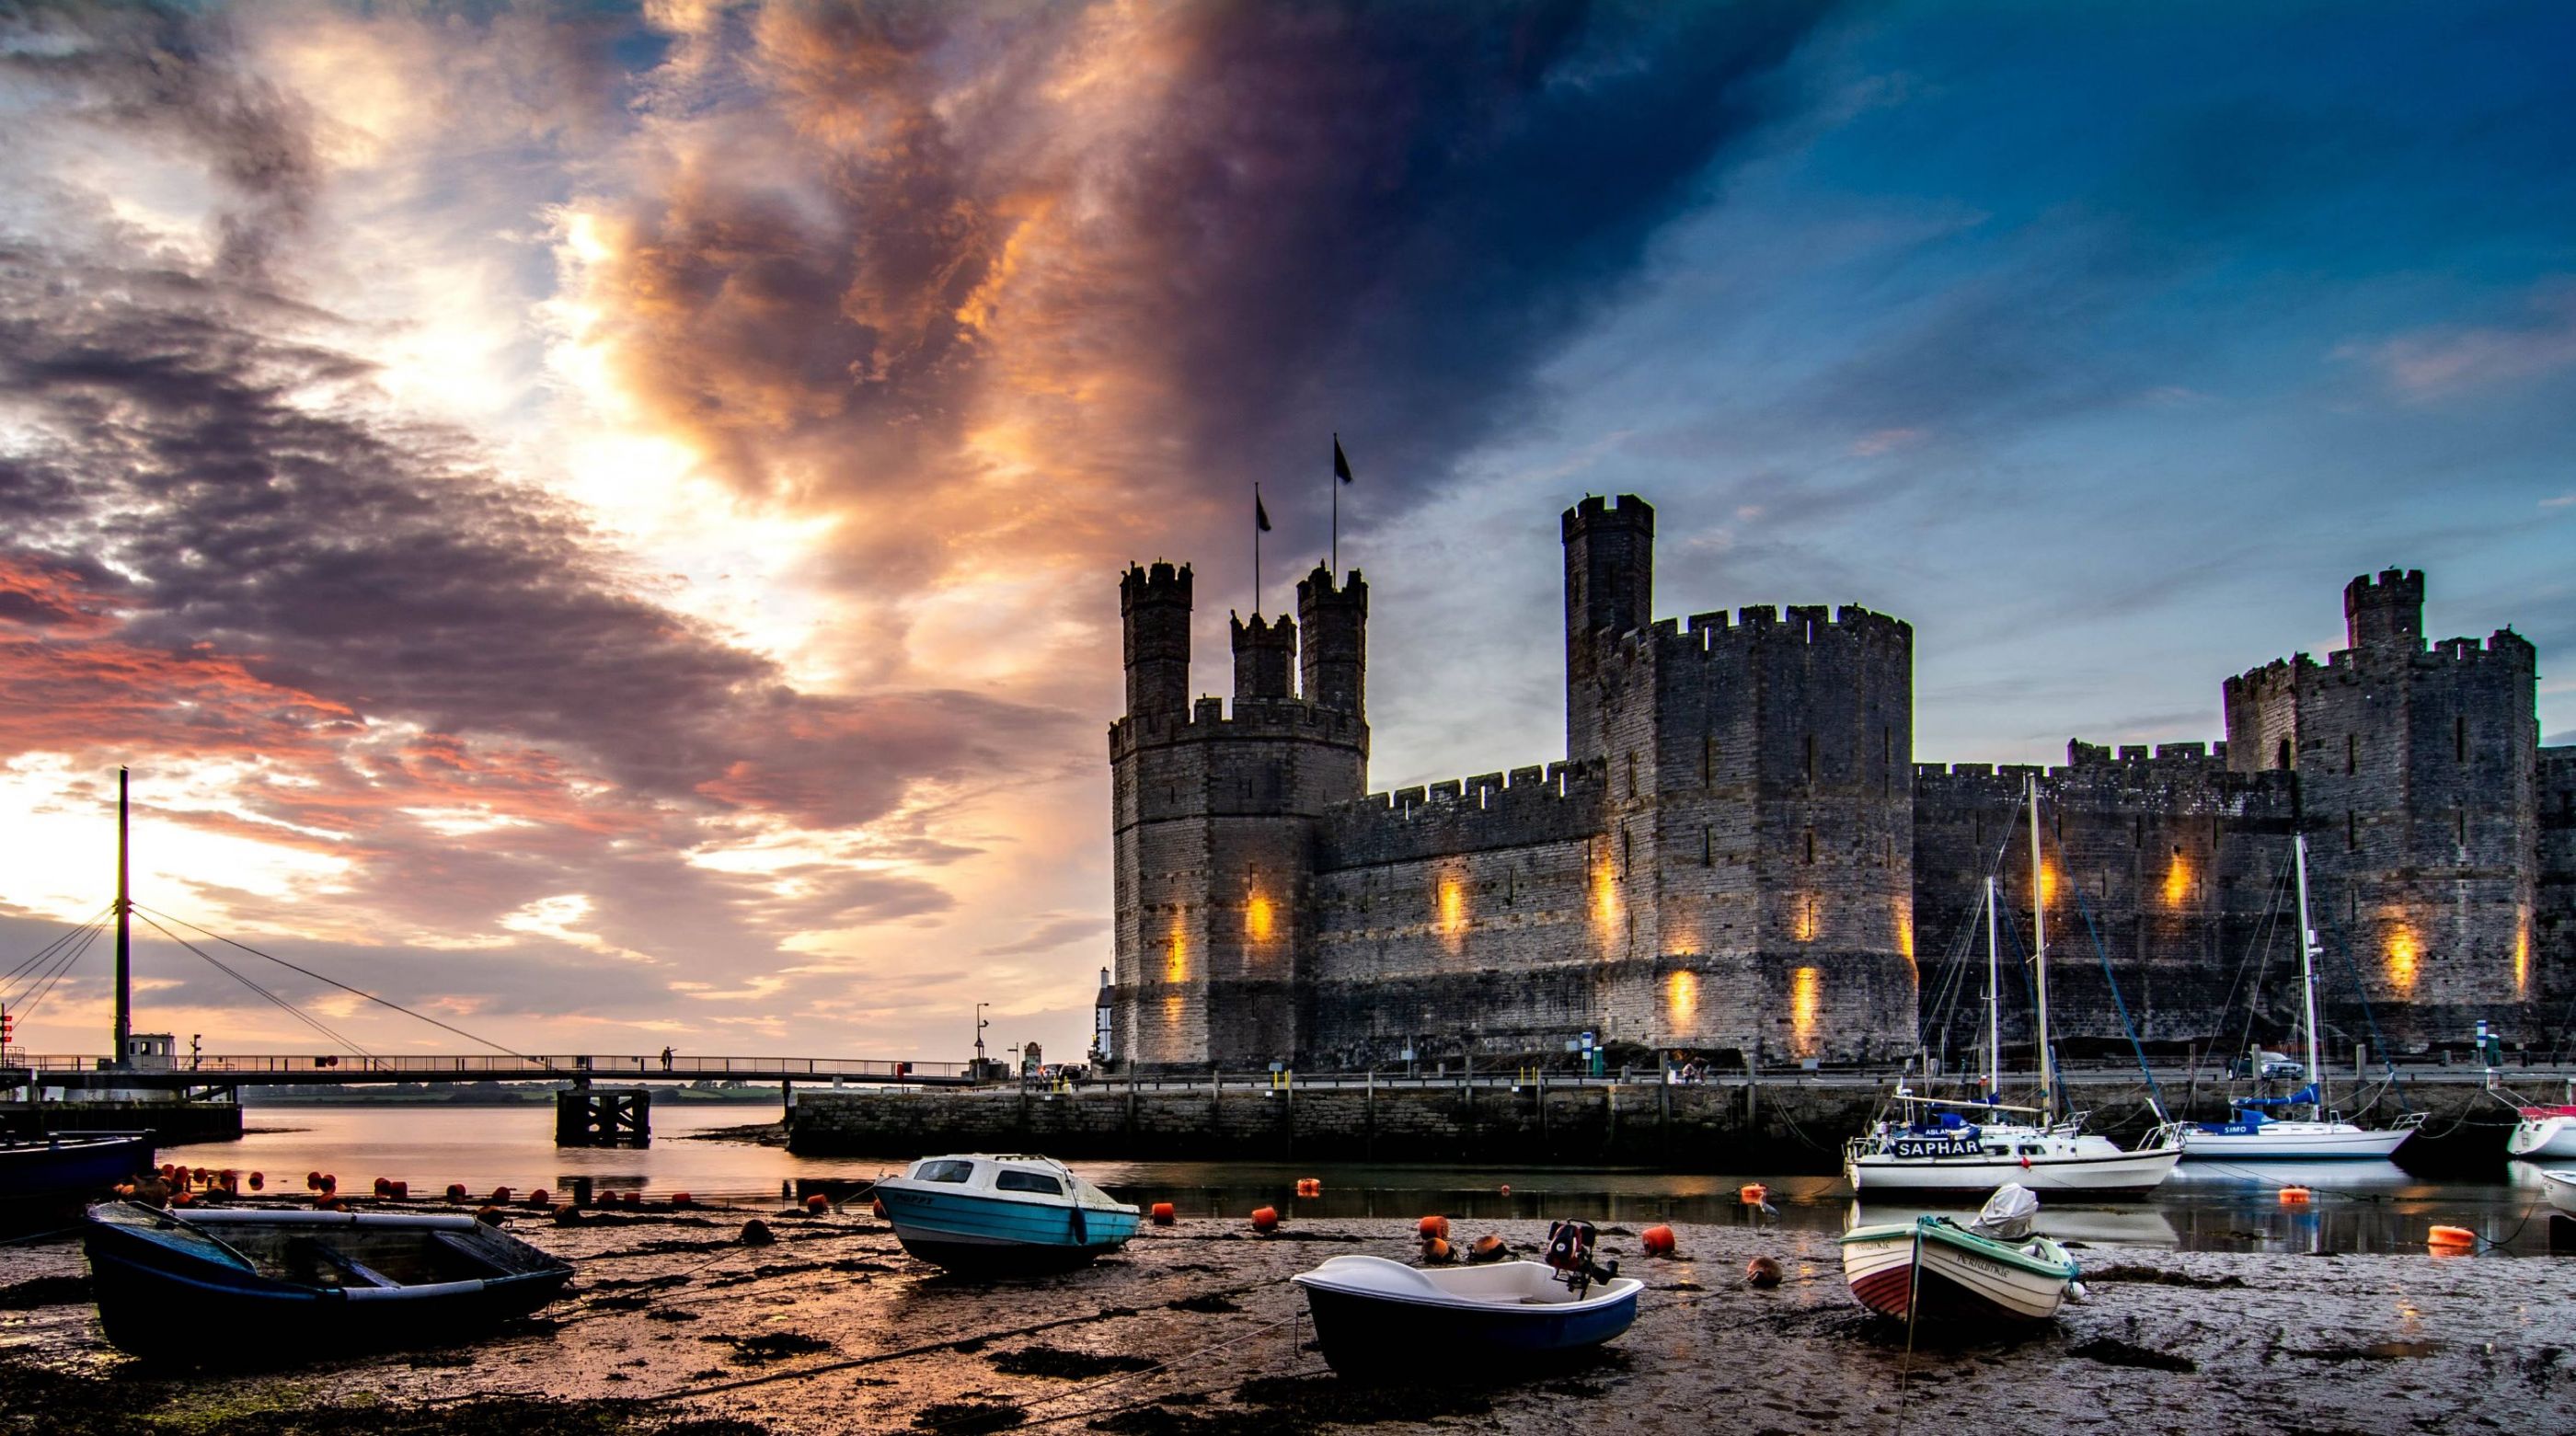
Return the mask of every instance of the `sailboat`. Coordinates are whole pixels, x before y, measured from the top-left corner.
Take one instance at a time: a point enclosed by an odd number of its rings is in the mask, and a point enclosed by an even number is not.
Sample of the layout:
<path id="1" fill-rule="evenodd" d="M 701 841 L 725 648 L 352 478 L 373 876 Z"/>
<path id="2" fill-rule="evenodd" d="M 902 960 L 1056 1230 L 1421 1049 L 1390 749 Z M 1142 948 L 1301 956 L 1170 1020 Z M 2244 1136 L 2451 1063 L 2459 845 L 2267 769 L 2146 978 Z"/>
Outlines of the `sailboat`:
<path id="1" fill-rule="evenodd" d="M 2038 876 L 2043 870 L 2035 777 L 2027 785 L 2032 838 L 2035 1003 L 2040 1064 L 2040 1106 L 2004 1107 L 2000 1095 L 1998 919 L 1993 878 L 1988 878 L 1984 904 L 1989 936 L 1989 1070 L 1985 1102 L 1961 1102 L 1917 1096 L 1900 1084 L 1894 1095 L 1895 1113 L 1846 1145 L 1845 1176 L 1857 1193 L 1987 1192 L 2011 1182 L 2039 1192 L 2140 1196 L 2169 1178 L 2182 1152 L 2172 1124 L 2160 1124 L 2139 1149 L 2126 1151 L 2107 1138 L 2082 1132 L 2082 1113 L 2060 1118 L 2049 1043 L 2046 932 Z"/>
<path id="2" fill-rule="evenodd" d="M 2302 1018 L 2308 1085 L 2285 1098 L 2235 1098 L 2229 1121 L 2186 1123 L 2181 1136 L 2186 1158 L 2248 1160 L 2387 1159 L 2414 1134 L 2426 1114 L 2411 1113 L 2387 1130 L 2367 1130 L 2325 1110 L 2317 1012 L 2315 958 L 2321 949 L 2310 921 L 2304 835 L 2295 835 L 2294 849 L 2301 941 Z M 2307 1118 L 2274 1118 L 2267 1108 L 2308 1108 Z"/>

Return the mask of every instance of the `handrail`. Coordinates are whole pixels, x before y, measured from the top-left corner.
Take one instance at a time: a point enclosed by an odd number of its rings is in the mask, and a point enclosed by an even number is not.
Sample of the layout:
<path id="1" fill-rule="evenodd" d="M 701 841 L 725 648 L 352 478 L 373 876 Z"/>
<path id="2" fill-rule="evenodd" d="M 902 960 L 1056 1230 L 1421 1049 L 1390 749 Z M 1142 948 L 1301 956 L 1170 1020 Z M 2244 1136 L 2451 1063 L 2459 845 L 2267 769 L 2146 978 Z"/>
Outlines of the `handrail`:
<path id="1" fill-rule="evenodd" d="M 779 1076 L 959 1077 L 970 1071 L 971 1063 L 873 1059 L 674 1055 L 667 1059 L 658 1054 L 535 1054 L 528 1058 L 493 1055 L 300 1055 L 278 1054 L 174 1056 L 167 1067 L 134 1068 L 137 1073 L 228 1076 L 331 1073 L 362 1075 L 391 1073 L 576 1078 L 601 1076 L 716 1077 L 753 1074 Z M 37 1072 L 107 1072 L 104 1056 L 33 1054 L 7 1065 Z"/>

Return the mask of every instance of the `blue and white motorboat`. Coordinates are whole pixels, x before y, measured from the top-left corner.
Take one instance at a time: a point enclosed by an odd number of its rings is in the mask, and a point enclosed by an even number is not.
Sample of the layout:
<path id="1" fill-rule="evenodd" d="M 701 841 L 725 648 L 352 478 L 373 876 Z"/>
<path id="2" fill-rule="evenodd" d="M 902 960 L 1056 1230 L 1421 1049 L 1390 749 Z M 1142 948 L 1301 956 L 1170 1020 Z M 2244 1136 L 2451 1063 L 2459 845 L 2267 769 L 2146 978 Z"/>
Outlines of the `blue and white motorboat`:
<path id="1" fill-rule="evenodd" d="M 915 1160 L 901 1177 L 880 1178 L 874 1188 L 903 1247 L 911 1255 L 958 1272 L 1019 1273 L 1070 1270 L 1123 1247 L 1134 1235 L 1140 1218 L 1137 1206 L 1119 1203 L 1051 1158 L 1032 1155 L 956 1154 Z"/>
<path id="2" fill-rule="evenodd" d="M 1447 1373 L 1479 1374 L 1529 1369 L 1586 1352 L 1626 1332 L 1636 1318 L 1642 1281 L 1611 1275 L 1595 1283 L 1569 1283 L 1560 1269 L 1534 1260 L 1428 1271 L 1376 1256 L 1339 1256 L 1291 1279 L 1307 1296 L 1322 1355 L 1335 1372 L 1346 1377 L 1428 1379 Z"/>
<path id="3" fill-rule="evenodd" d="M 182 1214 L 126 1201 L 90 1207 L 83 1238 L 101 1324 L 110 1343 L 134 1355 L 180 1361 L 267 1364 L 335 1351 L 453 1342 L 541 1308 L 556 1297 L 574 1273 L 566 1263 L 485 1223 L 464 1215 L 355 1213 L 267 1208 L 199 1208 Z"/>
<path id="4" fill-rule="evenodd" d="M 151 1170 L 155 1153 L 154 1136 L 148 1132 L 58 1134 L 41 1138 L 0 1141 L 0 1214 L 49 1210 L 75 1211 L 87 1201 L 107 1195 L 116 1183 Z"/>

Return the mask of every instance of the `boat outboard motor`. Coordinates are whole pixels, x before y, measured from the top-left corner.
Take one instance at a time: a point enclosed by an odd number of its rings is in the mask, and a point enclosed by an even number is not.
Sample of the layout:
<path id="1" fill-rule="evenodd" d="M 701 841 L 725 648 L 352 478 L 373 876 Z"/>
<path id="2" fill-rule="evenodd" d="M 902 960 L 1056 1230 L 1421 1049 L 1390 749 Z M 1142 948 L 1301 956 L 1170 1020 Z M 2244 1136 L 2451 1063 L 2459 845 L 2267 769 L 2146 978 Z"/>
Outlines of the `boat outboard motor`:
<path id="1" fill-rule="evenodd" d="M 1592 1260 L 1597 1234 L 1593 1224 L 1572 1220 L 1552 1222 L 1543 1260 L 1575 1295 L 1580 1296 L 1594 1279 L 1606 1281 L 1617 1275 L 1617 1262 L 1601 1264 Z"/>
<path id="2" fill-rule="evenodd" d="M 2006 1243 L 2021 1241 L 2030 1235 L 2039 1209 L 2038 1199 L 2031 1191 L 2017 1183 L 2006 1183 L 1993 1193 L 1968 1230 Z"/>

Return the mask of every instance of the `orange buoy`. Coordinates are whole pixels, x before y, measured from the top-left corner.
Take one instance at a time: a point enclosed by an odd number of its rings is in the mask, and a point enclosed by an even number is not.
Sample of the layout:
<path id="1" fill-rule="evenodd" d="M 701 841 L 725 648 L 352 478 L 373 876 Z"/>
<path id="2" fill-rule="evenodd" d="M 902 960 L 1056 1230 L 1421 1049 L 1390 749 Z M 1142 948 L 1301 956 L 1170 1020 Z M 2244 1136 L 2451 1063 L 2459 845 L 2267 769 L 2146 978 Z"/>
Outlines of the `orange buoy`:
<path id="1" fill-rule="evenodd" d="M 881 1196 L 880 1196 L 872 1199 L 871 1208 L 872 1215 L 881 1220 L 888 1219 L 889 1213 Z"/>
<path id="2" fill-rule="evenodd" d="M 1321 1196 L 1321 1184 L 1318 1178 L 1302 1178 L 1295 1183 L 1295 1195 L 1301 1198 L 1314 1198 Z"/>
<path id="3" fill-rule="evenodd" d="M 1766 1289 L 1780 1285 L 1783 1279 L 1782 1269 L 1774 1258 L 1767 1256 L 1757 1256 L 1748 1263 L 1746 1280 L 1750 1286 Z"/>
<path id="4" fill-rule="evenodd" d="M 1424 1239 L 1447 1238 L 1451 1226 L 1444 1215 L 1430 1215 L 1421 1218 L 1417 1225 L 1418 1235 Z"/>
<path id="5" fill-rule="evenodd" d="M 1488 1234 L 1477 1239 L 1470 1247 L 1467 1254 L 1468 1261 L 1473 1264 L 1487 1263 L 1501 1260 L 1509 1254 L 1509 1247 L 1498 1235 Z"/>
<path id="6" fill-rule="evenodd" d="M 498 1207 L 486 1204 L 477 1211 L 476 1220 L 481 1224 L 497 1227 L 503 1224 L 503 1215 Z"/>
<path id="7" fill-rule="evenodd" d="M 263 1172 L 255 1171 L 249 1174 L 249 1185 L 252 1191 L 257 1192 L 264 1190 L 265 1179 Z"/>
<path id="8" fill-rule="evenodd" d="M 1506 1196 L 1510 1195 L 1512 1189 L 1509 1184 L 1502 1184 L 1499 1188 L 1499 1193 Z"/>
<path id="9" fill-rule="evenodd" d="M 639 1191 L 628 1191 L 623 1196 L 623 1206 L 628 1210 L 632 1211 L 641 1209 L 644 1203 L 643 1194 Z"/>
<path id="10" fill-rule="evenodd" d="M 1172 1226 L 1176 1220 L 1174 1205 L 1169 1202 L 1156 1202 L 1150 1207 L 1150 1219 L 1153 1224 L 1160 1226 Z"/>
<path id="11" fill-rule="evenodd" d="M 506 1205 L 511 1201 L 512 1189 L 505 1185 L 496 1187 L 488 1201 L 494 1205 Z"/>
<path id="12" fill-rule="evenodd" d="M 408 1182 L 403 1180 L 397 1180 L 390 1183 L 390 1195 L 392 1200 L 399 1201 L 408 1201 Z"/>
<path id="13" fill-rule="evenodd" d="M 172 1194 L 169 1200 L 169 1205 L 173 1207 L 185 1207 L 194 1204 L 194 1199 L 188 1192 L 180 1191 Z"/>
<path id="14" fill-rule="evenodd" d="M 325 1193 L 336 1193 L 336 1178 L 334 1174 L 325 1173 L 320 1176 L 321 1188 Z"/>
<path id="15" fill-rule="evenodd" d="M 389 1178 L 379 1176 L 373 1180 L 372 1187 L 374 1193 L 379 1199 L 390 1197 L 392 1184 Z"/>
<path id="16" fill-rule="evenodd" d="M 693 1205 L 692 1195 L 687 1191 L 673 1193 L 669 1200 L 669 1204 L 675 1209 L 683 1209 Z"/>
<path id="17" fill-rule="evenodd" d="M 1669 1257 L 1674 1255 L 1676 1250 L 1676 1239 L 1673 1230 L 1668 1225 L 1656 1225 L 1646 1229 L 1639 1235 L 1644 1253 L 1651 1257 Z"/>
<path id="18" fill-rule="evenodd" d="M 318 1191 L 322 1185 L 322 1175 L 317 1171 L 311 1171 L 307 1173 L 306 1186 L 309 1191 Z M 171 1168 L 165 1165 L 161 1170 L 165 1177 L 170 1173 Z"/>
<path id="19" fill-rule="evenodd" d="M 2436 1250 L 2453 1252 L 2474 1246 L 2476 1239 L 2475 1233 L 2466 1228 L 2437 1224 L 2430 1229 L 2427 1240 L 2428 1246 Z"/>
<path id="20" fill-rule="evenodd" d="M 445 1190 L 445 1199 L 451 1203 L 460 1204 L 468 1200 L 467 1188 L 461 1183 L 450 1183 Z"/>
<path id="21" fill-rule="evenodd" d="M 1768 1190 L 1767 1186 L 1759 1182 L 1742 1185 L 1739 1190 L 1739 1198 L 1742 1205 L 1750 1207 L 1759 1207 L 1767 1204 Z"/>
<path id="22" fill-rule="evenodd" d="M 829 1198 L 819 1192 L 808 1197 L 804 1204 L 809 1215 L 820 1216 L 829 1210 Z"/>
<path id="23" fill-rule="evenodd" d="M 549 1206 L 551 1194 L 549 1190 L 541 1188 L 532 1191 L 527 1198 L 527 1204 L 532 1207 L 541 1208 Z"/>
<path id="24" fill-rule="evenodd" d="M 2285 1186 L 2279 1191 L 2278 1200 L 2282 1205 L 2304 1205 L 2310 1203 L 2312 1196 L 2311 1189 L 2306 1186 Z"/>
<path id="25" fill-rule="evenodd" d="M 1425 1264 L 1448 1264 L 1455 1261 L 1456 1254 L 1450 1243 L 1444 1239 L 1431 1238 L 1424 1241 L 1422 1254 Z"/>
<path id="26" fill-rule="evenodd" d="M 1273 1207 L 1263 1206 L 1253 1210 L 1250 1215 L 1250 1223 L 1257 1232 L 1268 1232 L 1275 1230 L 1279 1223 L 1279 1214 Z"/>

